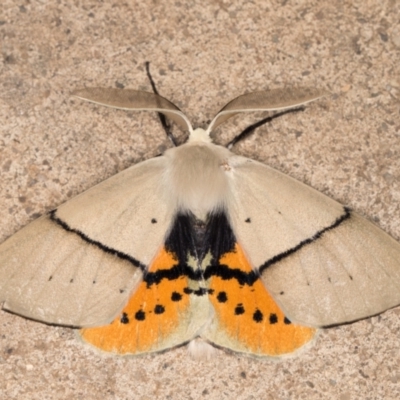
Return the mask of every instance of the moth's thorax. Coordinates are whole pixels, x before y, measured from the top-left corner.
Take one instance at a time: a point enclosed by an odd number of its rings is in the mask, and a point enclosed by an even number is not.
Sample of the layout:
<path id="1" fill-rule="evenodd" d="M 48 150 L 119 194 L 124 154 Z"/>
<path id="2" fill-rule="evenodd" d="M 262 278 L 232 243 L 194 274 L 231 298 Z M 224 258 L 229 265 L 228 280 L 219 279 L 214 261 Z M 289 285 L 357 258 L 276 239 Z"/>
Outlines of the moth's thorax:
<path id="1" fill-rule="evenodd" d="M 225 207 L 227 197 L 230 196 L 227 173 L 231 172 L 227 167 L 229 158 L 233 156 L 231 152 L 223 147 L 201 140 L 195 140 L 190 139 L 186 144 L 169 150 L 164 154 L 167 159 L 167 168 L 165 174 L 165 184 L 168 185 L 167 190 L 170 195 L 171 202 L 181 210 L 187 210 L 193 212 L 198 218 L 202 219 L 211 211 Z"/>

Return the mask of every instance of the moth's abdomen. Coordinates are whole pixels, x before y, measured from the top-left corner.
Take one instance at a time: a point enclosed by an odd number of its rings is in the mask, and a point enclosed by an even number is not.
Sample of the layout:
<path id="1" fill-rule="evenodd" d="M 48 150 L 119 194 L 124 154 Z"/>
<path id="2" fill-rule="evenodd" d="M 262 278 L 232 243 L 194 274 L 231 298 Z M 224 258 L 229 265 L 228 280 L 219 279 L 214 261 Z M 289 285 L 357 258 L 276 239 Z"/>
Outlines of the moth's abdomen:
<path id="1" fill-rule="evenodd" d="M 232 154 L 225 148 L 211 144 L 200 142 L 193 142 L 167 151 L 165 155 L 168 160 L 165 181 L 175 207 L 181 210 L 189 210 L 201 219 L 211 211 L 224 208 L 228 196 L 230 196 L 227 173 L 227 161 Z"/>

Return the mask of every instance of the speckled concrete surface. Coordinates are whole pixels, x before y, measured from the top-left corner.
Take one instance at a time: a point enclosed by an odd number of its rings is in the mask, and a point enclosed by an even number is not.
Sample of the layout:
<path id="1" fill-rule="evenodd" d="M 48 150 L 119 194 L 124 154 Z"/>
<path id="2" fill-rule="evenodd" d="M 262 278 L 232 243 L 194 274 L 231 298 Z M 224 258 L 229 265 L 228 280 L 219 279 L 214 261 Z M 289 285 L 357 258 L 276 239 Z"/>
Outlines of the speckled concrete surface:
<path id="1" fill-rule="evenodd" d="M 195 126 L 203 126 L 230 99 L 247 91 L 297 85 L 327 88 L 333 95 L 299 113 L 276 120 L 236 147 L 235 151 L 264 162 L 312 186 L 371 218 L 396 238 L 400 240 L 400 128 L 399 101 L 400 29 L 399 25 L 400 3 L 395 0 L 330 1 L 322 0 L 228 2 L 224 1 L 129 1 L 121 2 L 75 1 L 3 0 L 0 5 L 0 172 L 0 242 L 37 216 L 134 163 L 158 153 L 168 145 L 154 116 L 100 108 L 71 99 L 68 93 L 84 85 L 150 89 L 144 69 L 144 62 L 149 60 L 160 92 L 184 110 Z M 280 362 L 262 361 L 218 352 L 218 357 L 208 362 L 192 361 L 183 348 L 156 355 L 137 358 L 121 358 L 105 356 L 82 344 L 71 329 L 50 327 L 0 311 L 0 399 L 7 399 L 309 399 L 398 399 L 400 395 L 400 309 L 393 309 L 377 317 L 323 331 L 314 346 L 297 357 Z M 255 117 L 236 119 L 217 131 L 217 141 L 224 143 Z"/>

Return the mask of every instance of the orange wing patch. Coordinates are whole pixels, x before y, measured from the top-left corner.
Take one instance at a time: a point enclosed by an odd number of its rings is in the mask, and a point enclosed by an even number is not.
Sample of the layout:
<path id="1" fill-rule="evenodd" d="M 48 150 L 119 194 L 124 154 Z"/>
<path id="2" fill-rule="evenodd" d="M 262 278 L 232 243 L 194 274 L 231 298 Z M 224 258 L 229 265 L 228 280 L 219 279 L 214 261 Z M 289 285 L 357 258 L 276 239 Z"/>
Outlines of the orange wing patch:
<path id="1" fill-rule="evenodd" d="M 209 339 L 219 345 L 237 351 L 252 353 L 262 356 L 279 356 L 294 352 L 312 339 L 316 333 L 316 329 L 292 324 L 285 316 L 268 292 L 259 278 L 252 283 L 241 284 L 236 278 L 225 278 L 216 274 L 210 278 L 209 297 L 216 314 L 214 333 Z M 251 273 L 252 269 L 240 246 L 236 244 L 234 251 L 225 254 L 220 257 L 219 264 L 226 266 L 232 270 L 237 269 L 246 274 Z"/>
<path id="2" fill-rule="evenodd" d="M 162 278 L 159 282 L 149 284 L 144 280 L 133 294 L 128 303 L 117 318 L 109 325 L 100 327 L 80 329 L 80 333 L 83 339 L 99 349 L 120 354 L 136 354 L 161 350 L 178 345 L 185 341 L 185 337 L 179 332 L 180 320 L 188 309 L 190 305 L 190 296 L 184 292 L 188 292 L 188 278 L 182 275 L 173 279 Z M 173 254 L 163 249 L 150 267 L 149 272 L 156 273 L 161 271 L 161 273 L 176 267 L 177 261 Z"/>

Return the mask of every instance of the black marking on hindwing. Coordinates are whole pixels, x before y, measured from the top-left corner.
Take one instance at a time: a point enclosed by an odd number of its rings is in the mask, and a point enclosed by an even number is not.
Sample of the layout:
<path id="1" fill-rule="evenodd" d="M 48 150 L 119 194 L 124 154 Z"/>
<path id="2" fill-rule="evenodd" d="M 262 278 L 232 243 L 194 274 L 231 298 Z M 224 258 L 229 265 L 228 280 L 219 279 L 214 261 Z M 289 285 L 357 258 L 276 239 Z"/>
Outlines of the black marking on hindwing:
<path id="1" fill-rule="evenodd" d="M 235 252 L 236 238 L 226 215 L 225 212 L 220 212 L 210 215 L 207 224 L 205 238 L 208 245 L 208 251 L 212 254 L 212 259 L 210 263 L 207 267 L 204 273 L 204 278 L 208 279 L 213 276 L 217 276 L 224 280 L 236 279 L 240 285 L 252 285 L 259 277 L 256 271 L 245 272 L 240 269 L 233 266 L 228 266 L 220 263 L 220 259 L 225 253 Z"/>
<path id="2" fill-rule="evenodd" d="M 183 276 L 195 281 L 207 280 L 213 276 L 218 276 L 224 279 L 235 279 L 241 284 L 253 284 L 258 278 L 258 274 L 252 271 L 248 273 L 242 271 L 238 268 L 234 268 L 219 263 L 220 257 L 229 252 L 233 252 L 235 248 L 236 240 L 228 220 L 224 212 L 217 212 L 209 215 L 206 223 L 202 223 L 195 218 L 192 213 L 179 214 L 176 216 L 170 232 L 165 241 L 165 247 L 166 251 L 174 256 L 176 263 L 172 268 L 164 269 L 160 269 L 154 272 L 149 272 L 145 273 L 144 280 L 148 285 L 157 284 L 163 279 L 173 280 Z M 187 264 L 188 256 L 191 256 L 198 261 L 198 266 L 209 252 L 212 256 L 211 262 L 203 272 L 200 268 L 194 269 Z M 193 290 L 188 288 L 184 293 L 189 294 L 203 295 L 208 292 L 206 289 Z"/>
<path id="3" fill-rule="evenodd" d="M 193 226 L 195 218 L 191 213 L 186 213 L 184 214 L 178 214 L 175 218 L 170 231 L 167 236 L 164 245 L 167 252 L 173 255 L 176 262 L 172 268 L 162 269 L 152 272 L 146 272 L 143 279 L 147 284 L 149 286 L 160 283 L 162 279 L 174 280 L 184 276 L 195 281 L 200 281 L 202 278 L 200 269 L 194 270 L 188 264 L 188 257 L 191 256 L 195 259 L 198 259 Z"/>

